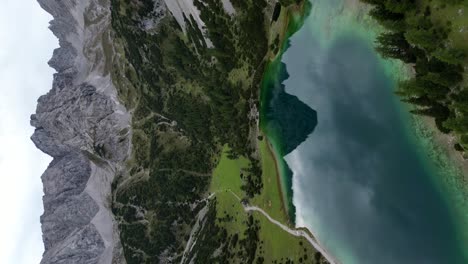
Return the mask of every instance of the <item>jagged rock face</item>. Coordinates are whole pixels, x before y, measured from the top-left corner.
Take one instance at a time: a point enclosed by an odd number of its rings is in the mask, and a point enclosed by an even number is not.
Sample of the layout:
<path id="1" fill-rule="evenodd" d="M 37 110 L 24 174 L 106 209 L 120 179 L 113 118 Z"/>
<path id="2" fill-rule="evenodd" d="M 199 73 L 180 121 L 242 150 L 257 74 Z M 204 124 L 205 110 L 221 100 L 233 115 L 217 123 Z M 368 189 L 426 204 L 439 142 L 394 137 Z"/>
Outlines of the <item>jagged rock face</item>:
<path id="1" fill-rule="evenodd" d="M 116 174 L 122 169 L 130 151 L 131 128 L 129 112 L 118 102 L 116 90 L 109 75 L 109 66 L 114 56 L 110 38 L 110 0 L 38 0 L 42 7 L 54 16 L 50 28 L 59 39 L 60 48 L 56 49 L 49 63 L 56 70 L 51 91 L 39 99 L 36 114 L 31 116 L 31 125 L 37 129 L 31 138 L 37 147 L 54 158 L 52 162 L 42 176 L 44 187 L 44 213 L 41 218 L 45 251 L 41 263 L 123 263 L 117 226 L 110 210 L 111 184 Z"/>
<path id="2" fill-rule="evenodd" d="M 115 104 L 109 97 L 97 92 L 95 87 L 87 84 L 82 84 L 77 86 L 72 85 L 64 87 L 64 89 L 54 89 L 46 95 L 39 98 L 37 110 L 36 114 L 32 116 L 31 121 L 32 125 L 37 129 L 33 137 L 34 143 L 48 143 L 46 144 L 36 144 L 40 149 L 51 156 L 62 156 L 75 148 L 88 151 L 111 161 L 118 162 L 124 160 L 127 154 L 127 151 L 121 152 L 128 144 L 125 134 L 122 138 L 118 135 L 120 131 L 125 132 L 125 127 L 119 127 L 120 120 L 115 108 Z"/>
<path id="3" fill-rule="evenodd" d="M 54 263 L 58 264 L 83 263 L 103 263 L 100 259 L 105 245 L 103 242 L 99 233 L 94 226 L 88 225 L 83 228 L 75 231 L 72 236 L 67 237 L 62 243 L 66 244 L 67 246 L 60 249 L 60 251 L 56 251 L 52 256 L 44 256 L 42 263 Z"/>

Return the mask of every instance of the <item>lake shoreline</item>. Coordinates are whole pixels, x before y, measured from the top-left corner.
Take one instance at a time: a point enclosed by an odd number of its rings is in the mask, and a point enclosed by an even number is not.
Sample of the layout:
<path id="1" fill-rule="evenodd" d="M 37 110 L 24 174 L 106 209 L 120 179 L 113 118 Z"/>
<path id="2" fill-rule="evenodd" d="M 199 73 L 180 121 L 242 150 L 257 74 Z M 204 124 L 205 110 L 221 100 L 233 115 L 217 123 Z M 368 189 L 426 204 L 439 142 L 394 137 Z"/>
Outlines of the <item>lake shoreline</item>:
<path id="1" fill-rule="evenodd" d="M 412 135 L 416 142 L 416 147 L 421 149 L 432 163 L 432 167 L 437 171 L 437 176 L 430 180 L 439 190 L 446 201 L 447 205 L 451 208 L 456 228 L 461 232 L 458 234 L 461 241 L 468 241 L 468 216 L 465 212 L 468 205 L 468 161 L 464 156 L 468 152 L 461 152 L 455 149 L 455 144 L 459 142 L 453 133 L 443 133 L 437 126 L 433 117 L 416 115 L 408 113 L 415 107 L 411 104 L 400 102 L 398 109 L 403 112 L 402 117 L 407 124 L 407 128 Z M 415 65 L 406 63 L 399 60 L 389 59 L 391 66 L 391 75 L 395 82 L 403 81 L 412 78 L 415 74 Z M 375 23 L 368 26 L 377 33 L 383 32 L 380 24 Z M 401 100 L 401 97 L 395 94 L 396 100 Z M 468 259 L 468 252 L 465 257 Z"/>
<path id="2" fill-rule="evenodd" d="M 414 115 L 408 112 L 414 107 L 412 105 L 400 102 L 398 107 L 402 117 L 408 126 L 407 128 L 416 141 L 416 146 L 421 149 L 428 158 L 433 164 L 434 169 L 437 170 L 438 178 L 430 179 L 436 187 L 440 190 L 452 212 L 456 228 L 461 232 L 458 234 L 460 241 L 468 241 L 468 215 L 464 212 L 468 202 L 468 160 L 463 156 L 467 153 L 461 152 L 455 149 L 455 144 L 459 142 L 453 133 L 446 134 L 439 130 L 433 117 Z M 369 16 L 369 5 L 365 4 L 358 0 L 344 0 L 347 4 L 366 27 L 377 35 L 384 31 L 383 27 Z M 382 60 L 387 60 L 388 74 L 394 79 L 396 86 L 399 81 L 407 80 L 415 75 L 415 65 L 406 63 L 395 59 L 386 59 L 382 58 Z M 401 97 L 395 94 L 396 100 L 401 100 Z"/>
<path id="3" fill-rule="evenodd" d="M 286 225 L 309 235 L 315 242 L 319 246 L 315 248 L 319 252 L 324 252 L 323 256 L 329 263 L 339 263 L 335 257 L 331 255 L 319 241 L 312 231 L 308 228 L 304 227 L 296 227 L 296 223 L 295 206 L 293 202 L 292 173 L 288 166 L 281 149 L 281 140 L 275 132 L 270 129 L 266 123 L 266 108 L 267 101 L 265 95 L 267 89 L 271 89 L 265 84 L 273 79 L 278 81 L 280 73 L 279 72 L 282 56 L 288 48 L 288 42 L 291 36 L 293 35 L 301 28 L 309 14 L 311 7 L 309 0 L 305 0 L 300 6 L 291 6 L 281 11 L 277 34 L 281 38 L 279 50 L 276 54 L 273 50 L 270 50 L 267 65 L 263 77 L 263 83 L 261 89 L 260 102 L 262 106 L 260 109 L 261 113 L 260 130 L 266 142 L 268 153 L 274 160 L 277 186 L 280 197 L 281 209 L 284 213 L 287 220 Z M 292 183 L 289 186 L 288 181 Z"/>
<path id="4" fill-rule="evenodd" d="M 312 230 L 304 226 L 296 227 L 294 219 L 290 219 L 289 213 L 289 208 L 288 197 L 284 195 L 283 189 L 286 185 L 283 183 L 284 177 L 289 177 L 283 167 L 288 166 L 287 163 L 276 150 L 274 140 L 270 139 L 265 136 L 263 140 L 266 140 L 266 145 L 268 150 L 268 154 L 272 156 L 275 166 L 276 178 L 278 190 L 280 194 L 281 209 L 284 213 L 288 221 L 285 225 L 291 229 L 296 230 L 296 232 L 303 232 L 311 238 L 308 238 L 305 236 L 316 250 L 321 253 L 324 258 L 331 264 L 340 264 L 337 258 L 331 254 L 319 240 Z M 263 214 L 267 214 L 263 210 L 262 211 Z"/>
<path id="5" fill-rule="evenodd" d="M 393 93 L 397 82 L 407 76 L 412 70 L 411 65 L 407 65 L 395 60 L 386 60 L 378 56 L 379 66 L 382 66 L 382 77 L 387 75 L 388 83 L 387 81 L 388 86 L 384 85 L 375 86 L 374 88 L 385 87 L 385 91 L 381 91 L 386 94 L 385 97 L 387 97 L 389 106 L 394 105 L 396 110 L 388 111 L 396 114 L 391 114 L 395 119 L 392 120 L 396 122 L 399 118 L 399 123 L 404 127 L 405 133 L 400 136 L 403 148 L 397 149 L 399 148 L 392 147 L 393 151 L 393 157 L 399 157 L 398 153 L 414 158 L 414 161 L 408 163 L 408 176 L 412 175 L 416 177 L 407 177 L 399 181 L 395 181 L 395 187 L 400 187 L 405 191 L 401 191 L 402 195 L 413 183 L 417 187 L 417 191 L 423 194 L 434 193 L 433 199 L 436 203 L 429 203 L 434 205 L 434 208 L 451 215 L 453 211 L 451 212 L 443 210 L 448 207 L 442 205 L 448 202 L 443 203 L 436 192 L 431 191 L 436 188 L 441 189 L 435 185 L 437 185 L 435 181 L 431 180 L 435 178 L 435 171 L 430 168 L 434 166 L 414 165 L 415 164 L 419 164 L 418 160 L 427 165 L 433 163 L 427 158 L 428 156 L 424 148 L 418 147 L 417 151 L 420 154 L 418 158 L 415 154 L 404 154 L 407 153 L 412 153 L 414 149 L 417 145 L 408 145 L 408 139 L 411 138 L 411 144 L 420 140 L 415 140 L 417 132 L 410 125 L 410 121 L 414 118 L 408 113 L 409 109 L 406 104 L 399 102 L 400 98 Z M 324 45 L 332 45 L 337 40 L 337 36 L 349 36 L 364 39 L 363 49 L 369 48 L 374 50 L 374 41 L 378 34 L 382 32 L 381 26 L 379 25 L 368 16 L 368 12 L 369 6 L 362 4 L 358 1 L 344 1 L 344 6 L 333 10 L 328 15 L 327 11 L 323 12 L 323 10 L 314 10 L 313 14 L 318 18 L 323 20 L 323 24 L 316 25 L 318 32 L 323 32 L 324 37 L 317 37 L 317 46 Z M 297 184 L 293 190 L 294 196 L 300 196 L 294 201 L 294 205 L 297 206 L 298 220 L 299 221 L 301 214 L 306 217 L 308 224 L 307 226 L 319 231 L 317 234 L 322 238 L 333 251 L 341 260 L 357 258 L 367 255 L 364 250 L 359 257 L 357 251 L 347 250 L 347 246 L 353 248 L 349 242 L 346 246 L 343 242 L 338 242 L 334 245 L 331 244 L 330 239 L 327 239 L 321 226 L 312 220 L 309 219 L 314 219 L 314 214 L 321 214 L 321 211 L 316 211 L 321 205 L 310 206 L 309 202 L 313 202 L 310 199 L 315 199 L 315 203 L 320 203 L 320 199 L 316 201 L 316 198 L 310 198 L 314 196 L 307 194 L 314 191 L 308 187 L 301 187 Z M 452 220 L 445 221 L 436 216 L 434 222 L 434 230 L 441 231 L 441 235 L 443 230 L 450 230 L 450 228 L 437 228 L 444 226 L 452 226 Z M 408 210 L 410 213 L 412 207 L 418 210 L 419 207 L 412 204 L 408 206 L 406 202 L 402 202 L 401 209 L 398 205 L 394 205 L 400 210 Z M 382 203 L 386 206 L 385 202 L 392 201 L 397 198 L 390 191 L 387 198 L 381 195 L 383 194 L 378 194 L 383 198 Z M 398 168 L 401 163 L 397 163 L 399 158 L 395 158 L 393 166 L 388 168 L 391 170 L 395 169 L 395 172 L 400 172 L 404 173 L 398 175 L 404 175 L 405 172 L 394 168 Z M 429 206 L 420 210 L 421 215 L 434 215 L 435 210 L 430 210 Z M 421 196 L 414 194 L 411 191 L 407 193 L 409 198 L 416 198 L 412 201 L 417 205 Z M 294 65 L 300 65 L 304 69 L 304 64 L 294 64 L 302 58 L 298 51 L 297 56 L 291 58 L 291 63 Z M 399 228 L 408 228 L 408 226 L 397 222 L 395 223 L 389 221 L 387 226 L 396 226 Z M 450 141 L 438 140 L 437 145 L 445 143 L 445 148 L 450 149 Z M 443 252 L 453 252 L 449 249 L 445 250 L 445 247 L 439 247 L 444 249 L 437 252 L 433 255 L 442 254 L 437 256 L 442 257 Z M 421 246 L 419 253 L 416 248 L 415 251 L 414 256 L 423 256 L 424 249 Z M 386 207 L 381 210 L 388 210 L 388 212 L 394 212 L 390 210 L 395 210 L 395 207 Z M 435 240 L 430 240 L 431 243 L 438 244 L 437 240 L 440 241 L 449 241 L 444 239 L 439 239 Z M 315 103 L 307 104 L 311 107 L 314 107 L 320 114 L 320 108 L 315 108 Z M 394 250 L 402 250 L 397 242 L 394 246 Z M 291 73 L 296 72 L 301 67 L 297 66 L 295 69 L 291 67 Z M 333 225 L 325 219 L 323 223 L 329 227 Z M 316 96 L 315 100 L 312 95 L 308 102 L 317 102 Z M 351 28 L 350 23 L 361 24 L 357 27 Z M 383 117 L 382 112 L 375 112 L 377 117 Z M 363 186 L 359 185 L 365 191 L 369 189 L 366 189 L 367 185 L 363 184 Z M 291 83 L 294 87 L 298 87 L 298 82 Z M 320 78 L 321 71 L 317 70 L 317 77 Z M 364 113 L 360 116 L 368 116 L 369 111 Z M 378 227 L 380 222 L 376 221 L 375 227 Z M 357 236 L 352 236 L 351 241 L 355 240 Z M 303 182 L 306 177 L 300 177 L 301 181 Z M 353 79 L 349 77 L 350 83 L 356 84 L 351 80 Z M 307 51 L 307 45 L 302 49 Z M 295 164 L 291 164 L 292 169 L 294 169 Z M 309 201 L 303 198 L 309 196 Z M 307 211 L 307 207 L 310 209 L 308 213 L 303 213 Z M 368 195 L 373 196 L 372 190 Z M 303 161 L 300 165 L 307 165 Z M 422 177 L 425 173 L 429 177 Z M 449 235 L 445 236 L 441 236 L 441 238 L 449 237 Z M 402 189 L 393 189 L 397 192 Z M 319 55 L 313 58 L 321 58 Z M 310 170 L 308 170 L 306 174 L 310 174 Z M 405 185 L 406 179 L 410 179 Z M 339 58 L 333 58 L 338 61 L 339 61 Z M 411 159 L 404 159 L 405 162 Z M 433 122 L 433 120 L 428 120 L 428 122 Z M 387 177 L 384 179 L 389 179 L 392 177 Z M 455 239 L 450 238 L 450 242 Z M 394 111 L 399 112 L 397 115 Z M 276 136 L 274 139 L 279 140 Z M 329 216 L 327 219 L 332 220 Z M 394 236 L 399 238 L 398 235 L 394 235 Z M 320 55 L 327 57 L 326 53 L 325 55 Z M 330 167 L 334 167 L 332 163 Z M 414 173 L 410 170 L 414 169 Z M 318 184 L 314 184 L 315 186 L 319 186 Z M 422 196 L 426 198 L 430 196 Z M 451 248 L 459 248 L 455 246 Z M 336 191 L 336 188 L 331 189 Z M 301 192 L 304 197 L 301 197 Z M 363 195 L 363 198 L 368 197 Z M 444 196 L 449 197 L 449 194 Z M 452 234 L 452 232 L 445 232 L 448 233 Z M 386 140 L 382 142 L 385 144 Z M 315 67 L 321 66 L 320 64 Z M 303 75 L 305 74 L 299 71 Z M 312 73 L 316 73 L 313 70 Z M 304 97 L 304 94 L 300 95 Z M 320 155 L 315 157 L 321 157 Z M 385 173 L 380 175 L 386 175 Z M 285 177 L 284 173 L 282 177 Z M 432 183 L 428 181 L 430 179 Z M 443 213 L 438 215 L 444 215 Z M 412 219 L 406 219 L 409 221 Z M 431 224 L 427 224 L 429 227 Z M 419 239 L 415 239 L 416 242 Z M 419 175 L 421 179 L 418 178 Z M 393 82 L 390 80 L 393 79 Z M 440 204 L 437 202 L 440 201 Z M 423 159 L 423 155 L 425 155 Z M 370 188 L 375 186 L 371 186 Z"/>
<path id="6" fill-rule="evenodd" d="M 271 45 L 267 58 L 266 66 L 263 74 L 263 78 L 260 95 L 260 119 L 259 128 L 267 140 L 269 149 L 273 155 L 277 171 L 279 188 L 282 196 L 281 200 L 290 223 L 295 224 L 295 208 L 292 201 L 293 197 L 292 184 L 292 175 L 288 175 L 287 170 L 288 166 L 284 158 L 284 147 L 281 140 L 283 140 L 276 129 L 270 127 L 268 117 L 269 101 L 272 97 L 271 93 L 278 88 L 276 85 L 281 85 L 282 81 L 281 70 L 281 62 L 283 54 L 288 48 L 288 40 L 301 28 L 309 14 L 311 7 L 309 0 L 305 0 L 299 5 L 291 5 L 288 7 L 282 7 L 278 21 L 272 25 L 270 36 L 271 39 L 277 38 L 279 42 L 276 50 Z"/>
<path id="7" fill-rule="evenodd" d="M 288 226 L 294 226 L 290 224 L 293 223 L 293 222 L 288 213 L 290 209 L 288 204 L 287 201 L 287 197 L 284 196 L 282 177 L 283 173 L 281 169 L 280 160 L 278 157 L 278 155 L 274 149 L 274 147 L 272 144 L 271 140 L 267 137 L 265 136 L 264 140 L 266 140 L 266 145 L 268 150 L 268 154 L 271 155 L 274 161 L 275 167 L 275 179 L 277 183 L 278 191 L 280 195 L 279 200 L 280 198 L 281 210 L 284 212 L 285 216 L 288 220 L 289 221 L 285 224 L 288 224 Z"/>

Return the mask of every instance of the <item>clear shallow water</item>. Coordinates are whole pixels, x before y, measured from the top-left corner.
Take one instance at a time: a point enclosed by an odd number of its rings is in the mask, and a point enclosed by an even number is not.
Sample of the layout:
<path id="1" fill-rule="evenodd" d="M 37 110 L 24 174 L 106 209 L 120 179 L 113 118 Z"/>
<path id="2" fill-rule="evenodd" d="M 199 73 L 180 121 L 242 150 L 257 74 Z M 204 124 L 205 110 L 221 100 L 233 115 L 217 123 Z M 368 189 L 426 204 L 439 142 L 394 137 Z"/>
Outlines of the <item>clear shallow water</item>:
<path id="1" fill-rule="evenodd" d="M 291 40 L 291 46 L 284 55 L 283 59 L 290 77 L 284 82 L 285 92 L 295 96 L 316 112 L 317 123 L 312 134 L 292 152 L 286 156 L 286 160 L 293 173 L 293 186 L 297 225 L 307 227 L 314 231 L 324 246 L 343 263 L 464 263 L 462 248 L 457 241 L 455 228 L 448 205 L 433 180 L 434 174 L 425 155 L 418 151 L 415 141 L 406 124 L 408 117 L 401 109 L 401 104 L 392 92 L 395 84 L 384 62 L 378 58 L 372 47 L 374 37 L 353 18 L 351 1 L 331 0 L 313 0 L 313 9 L 303 28 Z"/>

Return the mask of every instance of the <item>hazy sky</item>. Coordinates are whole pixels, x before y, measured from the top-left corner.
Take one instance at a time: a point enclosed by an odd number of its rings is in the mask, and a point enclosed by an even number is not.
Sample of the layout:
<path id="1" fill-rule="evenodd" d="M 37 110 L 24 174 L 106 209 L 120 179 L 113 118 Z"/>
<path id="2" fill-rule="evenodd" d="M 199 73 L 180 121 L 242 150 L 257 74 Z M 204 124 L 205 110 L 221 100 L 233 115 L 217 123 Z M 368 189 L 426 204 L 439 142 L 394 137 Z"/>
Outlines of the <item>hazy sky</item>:
<path id="1" fill-rule="evenodd" d="M 0 177 L 1 181 L 0 190 L 1 215 L 0 220 L 0 264 L 26 264 L 39 263 L 43 250 L 39 218 L 43 211 L 42 202 L 42 187 L 40 176 L 47 166 L 51 159 L 41 152 L 37 150 L 29 138 L 33 134 L 33 129 L 29 124 L 30 115 L 35 111 L 37 98 L 48 91 L 51 86 L 53 70 L 48 67 L 47 62 L 58 42 L 48 29 L 48 22 L 52 18 L 43 11 L 35 0 L 0 0 Z"/>

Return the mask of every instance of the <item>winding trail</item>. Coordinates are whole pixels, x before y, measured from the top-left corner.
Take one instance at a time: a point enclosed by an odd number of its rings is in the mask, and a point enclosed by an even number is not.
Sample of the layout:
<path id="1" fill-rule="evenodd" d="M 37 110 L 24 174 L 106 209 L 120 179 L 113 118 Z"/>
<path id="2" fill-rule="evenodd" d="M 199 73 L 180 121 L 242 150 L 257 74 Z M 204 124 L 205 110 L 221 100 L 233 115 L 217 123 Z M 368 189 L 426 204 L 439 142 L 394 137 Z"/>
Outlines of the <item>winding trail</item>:
<path id="1" fill-rule="evenodd" d="M 292 235 L 298 237 L 303 237 L 318 251 L 327 259 L 330 264 L 339 264 L 339 262 L 332 257 L 318 242 L 318 241 L 305 231 L 304 230 L 296 229 L 291 228 L 285 225 L 271 217 L 267 212 L 260 208 L 256 206 L 249 205 L 242 202 L 242 199 L 231 190 L 227 190 L 240 201 L 243 207 L 246 212 L 250 212 L 254 211 L 263 214 L 269 221 L 282 229 Z"/>
<path id="2" fill-rule="evenodd" d="M 312 237 L 305 231 L 304 230 L 292 229 L 269 216 L 264 210 L 260 208 L 255 206 L 243 205 L 245 211 L 248 212 L 254 211 L 259 212 L 265 216 L 268 220 L 290 234 L 297 237 L 303 237 L 318 251 L 327 259 L 330 264 L 339 264 L 335 259 L 331 257 L 325 249 Z"/>
<path id="3" fill-rule="evenodd" d="M 271 217 L 268 213 L 259 207 L 250 205 L 243 202 L 241 198 L 235 193 L 230 189 L 225 190 L 229 192 L 242 204 L 245 212 L 257 212 L 263 215 L 272 223 L 288 233 L 296 237 L 303 237 L 319 252 L 325 257 L 330 264 L 341 264 L 327 252 L 311 234 L 304 230 L 299 229 L 291 228 L 285 225 Z M 194 235 L 198 230 L 200 226 L 200 222 L 202 221 L 206 213 L 205 211 L 197 216 L 198 220 L 195 228 L 192 230 L 189 241 L 186 246 L 183 255 L 181 263 L 185 263 L 188 254 L 193 248 L 196 242 Z M 203 200 L 208 200 L 214 197 L 217 193 L 222 191 L 217 191 L 212 193 L 206 198 Z M 207 209 L 205 207 L 202 211 Z"/>

